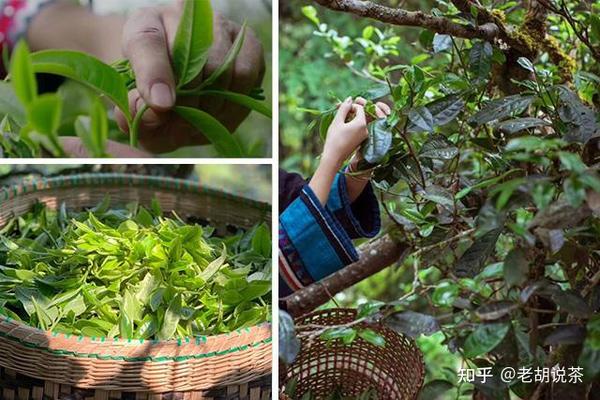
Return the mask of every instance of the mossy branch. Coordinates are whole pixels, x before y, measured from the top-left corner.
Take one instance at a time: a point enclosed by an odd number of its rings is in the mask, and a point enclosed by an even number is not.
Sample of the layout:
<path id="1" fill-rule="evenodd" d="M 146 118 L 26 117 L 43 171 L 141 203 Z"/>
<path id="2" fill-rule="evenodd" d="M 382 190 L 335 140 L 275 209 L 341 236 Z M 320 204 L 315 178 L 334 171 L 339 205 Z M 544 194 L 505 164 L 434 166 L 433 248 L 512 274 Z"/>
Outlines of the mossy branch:
<path id="1" fill-rule="evenodd" d="M 408 11 L 403 9 L 384 6 L 370 1 L 352 0 L 314 0 L 319 4 L 333 10 L 351 13 L 359 16 L 373 19 L 390 24 L 402 26 L 413 26 L 426 28 L 436 33 L 449 35 L 462 38 L 471 39 L 478 38 L 490 41 L 494 40 L 499 34 L 499 29 L 497 25 L 493 23 L 488 23 L 475 27 L 458 24 L 447 18 L 433 16 L 420 11 Z"/>

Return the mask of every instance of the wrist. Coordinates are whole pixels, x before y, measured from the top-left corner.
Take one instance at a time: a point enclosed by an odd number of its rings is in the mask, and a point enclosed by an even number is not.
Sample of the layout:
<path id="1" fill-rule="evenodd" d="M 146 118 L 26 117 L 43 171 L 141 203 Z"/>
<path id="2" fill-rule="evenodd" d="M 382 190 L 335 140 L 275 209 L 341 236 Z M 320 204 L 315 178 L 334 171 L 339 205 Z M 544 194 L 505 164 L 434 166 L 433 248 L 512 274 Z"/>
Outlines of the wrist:
<path id="1" fill-rule="evenodd" d="M 333 153 L 327 152 L 329 151 L 324 151 L 321 156 L 320 164 L 319 165 L 329 169 L 333 169 L 337 172 L 341 169 L 343 165 L 345 160 L 339 156 Z"/>

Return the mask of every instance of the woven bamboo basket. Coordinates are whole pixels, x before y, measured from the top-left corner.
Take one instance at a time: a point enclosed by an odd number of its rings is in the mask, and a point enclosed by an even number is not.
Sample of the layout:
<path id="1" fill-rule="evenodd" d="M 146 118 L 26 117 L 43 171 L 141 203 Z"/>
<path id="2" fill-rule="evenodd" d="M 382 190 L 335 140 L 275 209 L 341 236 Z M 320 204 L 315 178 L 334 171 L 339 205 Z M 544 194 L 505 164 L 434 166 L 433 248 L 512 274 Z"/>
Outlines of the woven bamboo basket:
<path id="1" fill-rule="evenodd" d="M 5 399 L 178 399 L 240 399 L 259 400 L 271 398 L 271 325 L 264 324 L 229 334 L 172 341 L 149 341 L 78 337 L 35 329 L 0 315 L 0 398 Z M 134 202 L 147 206 L 156 197 L 165 212 L 174 211 L 183 219 L 190 218 L 207 222 L 225 232 L 234 228 L 248 228 L 261 221 L 271 220 L 270 206 L 216 190 L 206 188 L 193 182 L 175 179 L 119 174 L 85 174 L 37 180 L 0 191 L 0 227 L 5 225 L 10 219 L 26 212 L 38 201 L 54 209 L 65 203 L 68 209 L 83 209 L 95 206 L 108 194 L 112 205 L 123 205 Z"/>
<path id="2" fill-rule="evenodd" d="M 369 390 L 376 391 L 378 400 L 409 400 L 416 399 L 423 384 L 424 374 L 424 366 L 421 352 L 412 340 L 382 325 L 371 325 L 359 324 L 356 328 L 370 328 L 386 339 L 385 347 L 379 347 L 358 338 L 350 345 L 345 345 L 339 341 L 327 342 L 317 337 L 310 338 L 306 335 L 320 327 L 346 324 L 355 321 L 357 314 L 355 309 L 327 309 L 306 315 L 296 320 L 297 332 L 301 337 L 301 347 L 300 352 L 294 363 L 289 366 L 284 384 L 292 379 L 296 380 L 296 398 L 301 398 L 309 391 L 316 400 L 326 399 L 337 390 L 342 396 L 357 397 Z M 280 400 L 289 400 L 287 396 L 281 395 Z"/>

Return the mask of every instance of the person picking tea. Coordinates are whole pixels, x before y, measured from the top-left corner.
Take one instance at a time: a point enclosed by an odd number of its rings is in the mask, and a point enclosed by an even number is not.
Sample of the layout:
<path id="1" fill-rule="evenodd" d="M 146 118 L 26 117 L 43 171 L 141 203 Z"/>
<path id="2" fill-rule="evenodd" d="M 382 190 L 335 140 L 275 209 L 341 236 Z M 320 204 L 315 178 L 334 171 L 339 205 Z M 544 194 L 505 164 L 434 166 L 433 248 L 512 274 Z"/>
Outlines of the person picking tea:
<path id="1" fill-rule="evenodd" d="M 328 131 L 318 168 L 312 178 L 307 182 L 299 175 L 280 171 L 279 200 L 280 204 L 279 237 L 279 247 L 280 297 L 286 297 L 294 292 L 321 280 L 350 264 L 358 261 L 358 254 L 351 239 L 375 237 L 381 227 L 379 207 L 370 182 L 371 172 L 358 170 L 358 165 L 362 159 L 360 147 L 368 137 L 367 124 L 371 122 L 365 111 L 367 100 L 347 98 L 339 107 Z M 376 103 L 376 118 L 386 118 L 392 111 L 386 103 Z M 344 170 L 344 163 L 350 159 Z"/>

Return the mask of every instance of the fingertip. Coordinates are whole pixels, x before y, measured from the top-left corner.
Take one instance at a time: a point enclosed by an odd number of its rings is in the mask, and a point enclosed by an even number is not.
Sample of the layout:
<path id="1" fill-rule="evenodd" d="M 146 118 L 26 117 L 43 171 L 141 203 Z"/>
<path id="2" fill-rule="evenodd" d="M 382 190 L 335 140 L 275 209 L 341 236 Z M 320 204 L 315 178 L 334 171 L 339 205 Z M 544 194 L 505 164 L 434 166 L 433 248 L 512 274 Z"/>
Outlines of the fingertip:
<path id="1" fill-rule="evenodd" d="M 390 106 L 387 104 L 383 102 L 378 102 L 377 105 L 377 107 L 381 109 L 385 114 L 389 116 L 390 115 L 392 111 Z"/>
<path id="2" fill-rule="evenodd" d="M 117 125 L 121 131 L 125 133 L 129 133 L 129 125 L 127 120 L 125 116 L 121 110 L 119 108 L 115 107 L 114 111 L 115 119 Z"/>
<path id="3" fill-rule="evenodd" d="M 175 103 L 175 91 L 171 86 L 164 82 L 159 81 L 155 83 L 150 87 L 149 94 L 150 99 L 146 99 L 147 104 L 153 109 L 159 111 L 167 111 L 174 107 Z"/>
<path id="4" fill-rule="evenodd" d="M 365 98 L 361 97 L 357 97 L 354 102 L 359 105 L 364 106 L 367 104 L 367 100 Z"/>

